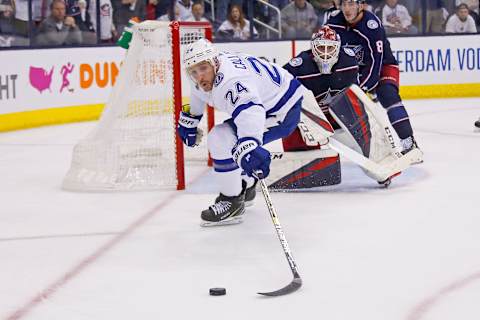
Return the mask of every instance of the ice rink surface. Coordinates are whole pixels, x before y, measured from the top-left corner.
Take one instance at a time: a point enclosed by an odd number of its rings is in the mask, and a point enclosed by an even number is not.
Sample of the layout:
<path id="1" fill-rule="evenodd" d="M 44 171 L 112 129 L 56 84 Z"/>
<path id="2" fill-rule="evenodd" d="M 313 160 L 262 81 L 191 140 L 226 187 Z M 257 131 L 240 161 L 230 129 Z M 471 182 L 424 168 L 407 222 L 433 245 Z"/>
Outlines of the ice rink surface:
<path id="1" fill-rule="evenodd" d="M 0 319 L 72 320 L 89 319 L 210 319 L 443 320 L 480 320 L 480 133 L 474 133 L 473 123 L 480 115 L 480 98 L 406 101 L 419 144 L 425 153 L 425 162 L 406 171 L 387 189 L 381 188 L 350 163 L 343 164 L 343 183 L 329 191 L 302 193 L 272 193 L 272 197 L 304 283 L 300 291 L 285 297 L 264 299 L 255 292 L 276 290 L 290 282 L 292 277 L 260 193 L 254 207 L 248 208 L 243 225 L 201 229 L 198 214 L 211 203 L 216 195 L 208 167 L 189 167 L 189 186 L 185 192 L 77 193 L 63 191 L 60 186 L 69 165 L 73 145 L 91 129 L 94 123 L 55 126 L 0 134 Z M 226 287 L 228 295 L 220 297 L 208 296 L 208 288 L 217 286 Z"/>

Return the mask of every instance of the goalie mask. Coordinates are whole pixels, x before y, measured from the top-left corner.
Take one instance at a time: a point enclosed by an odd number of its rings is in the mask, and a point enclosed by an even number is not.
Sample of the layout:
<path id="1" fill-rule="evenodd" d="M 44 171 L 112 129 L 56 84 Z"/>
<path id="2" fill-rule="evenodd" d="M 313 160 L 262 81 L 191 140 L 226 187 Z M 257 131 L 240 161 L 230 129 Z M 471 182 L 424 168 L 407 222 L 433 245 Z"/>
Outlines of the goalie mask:
<path id="1" fill-rule="evenodd" d="M 317 63 L 319 69 L 322 74 L 330 74 L 332 68 L 337 62 L 339 58 L 340 49 L 341 43 L 339 35 L 332 29 L 327 26 L 323 26 L 317 33 L 313 34 L 311 41 L 311 47 L 315 62 Z"/>
<path id="2" fill-rule="evenodd" d="M 206 63 L 209 63 L 213 68 L 214 75 L 218 71 L 219 65 L 218 53 L 210 41 L 202 38 L 192 43 L 187 46 L 184 52 L 183 59 L 183 64 L 188 74 L 193 81 L 197 83 L 198 78 L 196 72 L 201 71 L 197 67 Z"/>

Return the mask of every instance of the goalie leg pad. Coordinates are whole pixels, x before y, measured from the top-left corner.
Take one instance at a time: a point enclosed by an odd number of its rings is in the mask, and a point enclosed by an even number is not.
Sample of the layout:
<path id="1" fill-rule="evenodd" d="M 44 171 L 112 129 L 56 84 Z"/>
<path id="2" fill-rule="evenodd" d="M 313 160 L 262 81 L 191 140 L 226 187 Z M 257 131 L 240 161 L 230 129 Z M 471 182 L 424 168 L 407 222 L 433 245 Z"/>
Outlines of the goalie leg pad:
<path id="1" fill-rule="evenodd" d="M 267 181 L 269 188 L 275 191 L 301 191 L 307 189 L 336 185 L 341 182 L 341 168 L 338 154 L 320 150 L 315 150 L 297 153 L 293 152 L 280 153 L 279 155 L 272 153 L 272 171 L 276 174 L 269 177 Z M 319 158 L 305 157 L 304 161 L 294 154 L 301 154 L 305 156 L 309 154 L 315 155 Z M 289 159 L 290 156 L 295 159 Z"/>
<path id="2" fill-rule="evenodd" d="M 305 89 L 304 94 L 304 99 L 302 105 L 302 111 L 300 124 L 299 128 L 306 143 L 310 146 L 309 141 L 305 140 L 306 137 L 302 134 L 306 131 L 302 129 L 308 128 L 308 138 L 312 138 L 318 142 L 316 143 L 325 144 L 328 140 L 328 138 L 334 134 L 334 130 L 332 126 L 328 121 L 325 115 L 319 106 L 313 94 L 310 90 Z"/>
<path id="3" fill-rule="evenodd" d="M 308 145 L 303 138 L 299 128 L 297 128 L 294 132 L 287 137 L 282 139 L 282 142 L 284 151 L 288 152 L 293 151 L 304 151 L 311 150 L 320 149 L 320 147 L 317 142 L 317 144 L 313 146 Z"/>
<path id="4" fill-rule="evenodd" d="M 370 128 L 369 118 L 362 102 L 353 92 L 348 89 L 334 97 L 330 105 L 330 112 L 340 126 L 349 133 L 355 142 L 355 149 L 359 148 L 364 156 L 368 158 L 370 154 L 370 149 L 372 136 Z"/>

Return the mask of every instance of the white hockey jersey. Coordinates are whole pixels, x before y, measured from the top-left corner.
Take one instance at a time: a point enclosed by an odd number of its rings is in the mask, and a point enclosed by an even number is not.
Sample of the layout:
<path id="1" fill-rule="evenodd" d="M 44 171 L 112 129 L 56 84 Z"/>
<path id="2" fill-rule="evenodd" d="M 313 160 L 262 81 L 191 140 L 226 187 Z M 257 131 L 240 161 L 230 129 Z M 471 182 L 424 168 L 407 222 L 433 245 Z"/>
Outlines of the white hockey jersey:
<path id="1" fill-rule="evenodd" d="M 287 71 L 280 66 L 250 55 L 222 52 L 219 56 L 220 66 L 217 72 L 213 87 L 210 92 L 206 92 L 192 83 L 190 107 L 190 113 L 197 115 L 203 114 L 206 102 L 216 109 L 227 113 L 232 117 L 237 128 L 237 138 L 250 137 L 255 138 L 261 143 L 263 139 L 263 134 L 266 128 L 274 126 L 283 120 L 290 109 L 303 95 L 305 88 Z"/>

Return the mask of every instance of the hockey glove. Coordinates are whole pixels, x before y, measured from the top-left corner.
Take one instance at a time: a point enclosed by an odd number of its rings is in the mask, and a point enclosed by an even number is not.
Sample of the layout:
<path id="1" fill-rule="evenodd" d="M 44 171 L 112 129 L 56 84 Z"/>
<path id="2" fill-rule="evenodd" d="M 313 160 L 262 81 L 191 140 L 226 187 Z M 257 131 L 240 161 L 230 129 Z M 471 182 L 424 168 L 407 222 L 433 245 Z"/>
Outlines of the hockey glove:
<path id="1" fill-rule="evenodd" d="M 177 131 L 184 144 L 190 147 L 194 147 L 199 145 L 203 136 L 203 133 L 201 129 L 197 128 L 202 117 L 202 115 L 198 116 L 195 116 L 185 112 L 181 112 L 178 126 Z"/>
<path id="2" fill-rule="evenodd" d="M 264 178 L 266 178 L 269 174 L 270 170 L 269 165 L 270 167 L 271 160 L 269 151 L 260 146 L 256 139 L 250 138 L 240 138 L 237 143 L 232 150 L 233 158 L 240 168 L 242 168 L 248 176 L 252 177 L 257 171 L 261 171 Z"/>

